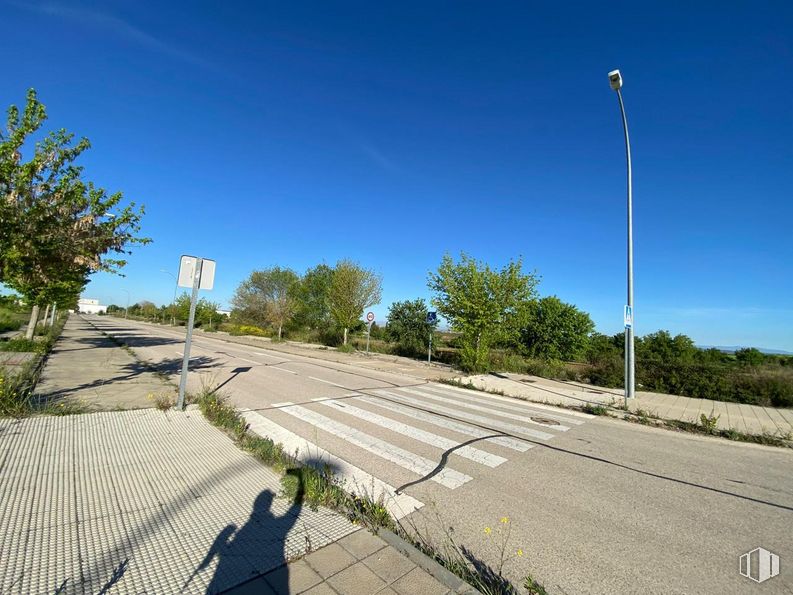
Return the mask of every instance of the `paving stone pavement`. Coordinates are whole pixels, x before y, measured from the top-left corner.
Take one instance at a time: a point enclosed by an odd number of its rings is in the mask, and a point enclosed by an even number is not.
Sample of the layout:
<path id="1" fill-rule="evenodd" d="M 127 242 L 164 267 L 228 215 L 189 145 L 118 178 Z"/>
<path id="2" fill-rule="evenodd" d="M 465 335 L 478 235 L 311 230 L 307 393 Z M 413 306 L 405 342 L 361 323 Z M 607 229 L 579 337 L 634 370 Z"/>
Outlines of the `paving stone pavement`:
<path id="1" fill-rule="evenodd" d="M 378 538 L 365 532 L 340 515 L 323 507 L 313 510 L 277 497 L 280 487 L 278 475 L 238 449 L 226 435 L 209 424 L 192 406 L 185 412 L 162 412 L 154 409 L 0 420 L 0 593 L 216 593 L 247 583 L 249 589 L 266 583 L 247 582 L 267 573 L 266 588 L 254 592 L 371 593 L 377 592 L 418 593 L 446 593 L 450 590 Z M 287 566 L 283 563 L 309 552 L 311 556 Z"/>
<path id="2" fill-rule="evenodd" d="M 173 395 L 175 389 L 154 373 L 145 365 L 100 332 L 78 315 L 71 315 L 66 323 L 62 334 L 49 356 L 36 389 L 36 395 L 55 403 L 64 402 L 83 405 L 91 409 L 143 408 L 154 406 L 149 396 L 154 394 Z"/>
<path id="3" fill-rule="evenodd" d="M 769 433 L 784 436 L 793 434 L 793 409 L 757 406 L 641 391 L 637 391 L 636 396 L 628 406 L 633 413 L 641 410 L 663 419 L 698 423 L 702 414 L 717 417 L 717 427 L 724 430 L 733 429 L 746 433 L 755 434 Z M 457 378 L 463 384 L 471 383 L 477 388 L 490 391 L 500 391 L 507 395 L 537 402 L 579 407 L 586 404 L 623 405 L 624 399 L 622 391 L 570 382 L 555 381 L 527 375 L 502 373 L 497 375 L 489 374 Z"/>

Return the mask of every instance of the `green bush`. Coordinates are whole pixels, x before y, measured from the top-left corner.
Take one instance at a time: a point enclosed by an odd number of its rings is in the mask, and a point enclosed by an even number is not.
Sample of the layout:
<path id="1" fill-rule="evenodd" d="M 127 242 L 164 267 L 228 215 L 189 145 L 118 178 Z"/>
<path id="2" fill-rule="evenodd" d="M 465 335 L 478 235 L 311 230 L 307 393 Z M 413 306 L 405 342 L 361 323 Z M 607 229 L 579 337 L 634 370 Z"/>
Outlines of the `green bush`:
<path id="1" fill-rule="evenodd" d="M 246 335 L 264 337 L 270 337 L 271 333 L 266 330 L 256 326 L 248 325 L 228 325 L 232 328 L 228 329 L 229 334 L 236 336 L 242 336 Z"/>
<path id="2" fill-rule="evenodd" d="M 15 331 L 19 330 L 21 324 L 17 321 L 10 318 L 6 316 L 0 315 L 0 332 Z"/>
<path id="3" fill-rule="evenodd" d="M 47 350 L 47 341 L 34 341 L 21 337 L 4 341 L 0 341 L 0 351 L 13 352 L 28 352 L 41 353 Z"/>
<path id="4" fill-rule="evenodd" d="M 31 371 L 27 370 L 19 374 L 11 374 L 0 367 L 0 417 L 21 417 L 27 414 L 30 408 L 30 399 L 28 382 Z"/>

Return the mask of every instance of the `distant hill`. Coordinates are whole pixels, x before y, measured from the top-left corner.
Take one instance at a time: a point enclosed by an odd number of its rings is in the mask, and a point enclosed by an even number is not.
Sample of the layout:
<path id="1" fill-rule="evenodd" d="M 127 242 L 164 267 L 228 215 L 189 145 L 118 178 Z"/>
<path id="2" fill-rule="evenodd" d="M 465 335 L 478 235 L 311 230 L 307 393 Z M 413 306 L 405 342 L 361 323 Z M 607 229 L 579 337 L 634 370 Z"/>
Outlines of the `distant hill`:
<path id="1" fill-rule="evenodd" d="M 715 349 L 727 353 L 733 353 L 741 349 L 747 348 L 744 346 L 709 346 L 701 345 L 697 348 L 704 349 Z M 793 355 L 793 352 L 788 352 L 788 351 L 764 348 L 756 348 L 761 352 L 768 355 Z"/>

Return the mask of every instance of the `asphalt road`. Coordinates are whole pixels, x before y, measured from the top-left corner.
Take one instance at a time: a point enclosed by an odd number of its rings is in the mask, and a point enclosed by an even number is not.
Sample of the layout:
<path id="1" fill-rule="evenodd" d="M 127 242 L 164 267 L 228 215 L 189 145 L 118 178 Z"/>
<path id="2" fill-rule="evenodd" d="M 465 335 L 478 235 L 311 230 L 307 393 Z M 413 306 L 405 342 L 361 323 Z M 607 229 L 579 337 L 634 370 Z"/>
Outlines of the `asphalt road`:
<path id="1" fill-rule="evenodd" d="M 455 541 L 470 548 L 472 557 L 497 567 L 505 556 L 504 573 L 518 585 L 529 573 L 553 593 L 793 593 L 793 451 L 736 443 L 599 418 L 429 382 L 417 375 L 373 370 L 349 358 L 349 364 L 273 349 L 235 344 L 199 333 L 193 344 L 189 387 L 220 386 L 245 413 L 253 430 L 272 435 L 304 456 L 325 460 L 358 488 L 387 494 L 389 507 L 402 521 L 438 538 L 451 527 Z M 177 383 L 185 330 L 90 316 L 90 321 L 128 343 L 138 355 L 165 369 Z M 739 556 L 760 546 L 780 556 L 780 575 L 759 584 L 739 575 Z M 510 531 L 502 556 L 502 539 Z"/>

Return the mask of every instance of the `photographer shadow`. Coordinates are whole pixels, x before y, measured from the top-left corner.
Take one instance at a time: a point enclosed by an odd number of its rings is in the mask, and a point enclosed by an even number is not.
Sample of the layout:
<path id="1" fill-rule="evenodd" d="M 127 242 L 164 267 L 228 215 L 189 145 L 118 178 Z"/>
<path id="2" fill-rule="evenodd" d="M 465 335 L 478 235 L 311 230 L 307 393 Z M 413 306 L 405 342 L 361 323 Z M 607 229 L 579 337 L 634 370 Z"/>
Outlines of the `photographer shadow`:
<path id="1" fill-rule="evenodd" d="M 296 523 L 302 509 L 305 490 L 302 469 L 289 469 L 286 474 L 296 477 L 296 486 L 293 501 L 284 514 L 276 516 L 272 509 L 274 494 L 269 490 L 263 490 L 256 498 L 249 518 L 241 528 L 231 523 L 223 528 L 213 542 L 204 558 L 183 587 L 183 592 L 195 576 L 210 565 L 214 559 L 218 557 L 218 563 L 206 590 L 207 595 L 221 593 L 256 593 L 256 584 L 265 579 L 259 574 L 240 585 L 240 572 L 247 564 L 243 561 L 253 561 L 259 568 L 266 569 L 266 580 L 271 590 L 278 594 L 289 594 L 289 575 L 288 558 L 285 553 L 287 536 Z"/>

